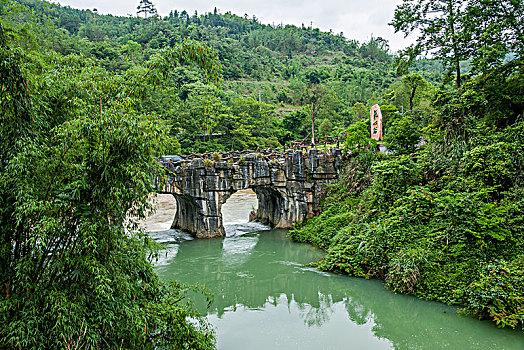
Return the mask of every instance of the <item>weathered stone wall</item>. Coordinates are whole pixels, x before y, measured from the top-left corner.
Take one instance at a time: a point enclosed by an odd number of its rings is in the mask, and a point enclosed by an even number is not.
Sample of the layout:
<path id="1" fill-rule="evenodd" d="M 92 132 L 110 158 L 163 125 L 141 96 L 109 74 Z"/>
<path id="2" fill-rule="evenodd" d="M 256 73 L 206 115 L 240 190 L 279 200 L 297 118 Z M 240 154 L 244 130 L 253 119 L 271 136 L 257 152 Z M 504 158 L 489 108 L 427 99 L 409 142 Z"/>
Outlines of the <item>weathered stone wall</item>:
<path id="1" fill-rule="evenodd" d="M 257 195 L 258 201 L 258 209 L 255 216 L 256 220 L 276 228 L 290 228 L 297 222 L 318 215 L 320 208 L 320 199 L 323 185 L 337 178 L 342 162 L 342 152 L 336 148 L 323 153 L 311 148 L 306 155 L 301 151 L 269 157 L 250 154 L 236 162 L 219 161 L 204 167 L 204 161 L 198 158 L 186 163 L 162 163 L 166 169 L 166 177 L 157 179 L 159 192 L 174 194 L 177 202 L 177 212 L 172 227 L 190 232 L 197 238 L 207 238 L 225 235 L 222 220 L 221 207 L 232 194 L 241 189 L 252 188 Z"/>

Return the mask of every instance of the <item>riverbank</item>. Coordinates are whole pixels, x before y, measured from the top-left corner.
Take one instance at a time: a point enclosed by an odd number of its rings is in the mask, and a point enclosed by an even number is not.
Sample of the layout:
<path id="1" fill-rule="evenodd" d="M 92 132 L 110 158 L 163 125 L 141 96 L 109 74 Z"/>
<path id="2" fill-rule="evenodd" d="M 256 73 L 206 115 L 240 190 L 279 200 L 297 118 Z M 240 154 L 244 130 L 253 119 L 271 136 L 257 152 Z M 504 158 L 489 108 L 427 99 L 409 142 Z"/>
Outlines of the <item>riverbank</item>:
<path id="1" fill-rule="evenodd" d="M 215 329 L 218 349 L 230 350 L 241 349 L 299 349 L 304 350 L 353 348 L 358 349 L 497 349 L 520 350 L 524 344 L 524 337 L 519 331 L 492 328 L 491 323 L 458 316 L 455 307 L 394 293 L 384 288 L 384 282 L 338 275 L 319 271 L 306 265 L 321 258 L 325 254 L 308 244 L 293 243 L 288 239 L 286 230 L 268 230 L 228 237 L 205 240 L 186 240 L 176 232 L 153 233 L 155 237 L 169 242 L 166 256 L 156 268 L 162 280 L 174 278 L 184 283 L 199 284 L 214 296 L 210 308 L 203 295 L 195 294 L 192 299 L 198 309 Z M 182 240 L 174 244 L 176 236 Z"/>
<path id="2" fill-rule="evenodd" d="M 498 150 L 482 144 L 469 144 L 458 159 L 434 144 L 409 155 L 390 156 L 363 151 L 357 151 L 338 182 L 332 186 L 323 203 L 323 213 L 291 231 L 290 236 L 294 241 L 310 243 L 328 253 L 317 265 L 319 269 L 352 276 L 384 280 L 387 288 L 396 292 L 465 307 L 460 312 L 493 321 L 497 326 L 524 329 L 524 233 L 523 229 L 524 191 L 514 179 L 520 174 L 511 173 L 511 156 L 522 157 L 520 151 L 508 144 L 498 144 Z M 486 160 L 483 169 L 474 164 L 480 159 Z M 503 159 L 497 154 L 501 149 L 506 151 Z M 498 137 L 501 142 L 507 134 L 501 133 Z M 505 161 L 505 170 L 496 170 Z"/>

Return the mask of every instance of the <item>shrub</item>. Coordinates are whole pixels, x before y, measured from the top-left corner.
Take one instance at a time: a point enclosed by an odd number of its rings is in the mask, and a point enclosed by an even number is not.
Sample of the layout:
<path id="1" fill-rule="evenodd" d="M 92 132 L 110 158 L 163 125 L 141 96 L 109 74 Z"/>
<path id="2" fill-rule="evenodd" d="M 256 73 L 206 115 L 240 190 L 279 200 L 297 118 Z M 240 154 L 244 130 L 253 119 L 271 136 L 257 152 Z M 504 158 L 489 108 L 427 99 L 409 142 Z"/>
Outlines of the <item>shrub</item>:
<path id="1" fill-rule="evenodd" d="M 384 136 L 384 141 L 385 145 L 388 149 L 396 152 L 402 154 L 413 152 L 421 137 L 420 132 L 416 124 L 410 115 L 406 115 L 398 119 L 392 121 L 388 129 L 388 133 Z"/>
<path id="2" fill-rule="evenodd" d="M 372 147 L 372 148 L 376 147 L 377 141 L 371 138 L 371 130 L 369 121 L 361 121 L 351 125 L 346 131 L 347 136 L 344 142 L 344 148 L 346 152 L 351 150 L 356 147 L 357 148 L 364 146 Z"/>
<path id="3" fill-rule="evenodd" d="M 498 326 L 515 328 L 519 327 L 524 330 L 524 254 L 521 255 L 512 261 L 498 260 L 488 264 L 484 264 L 479 279 L 471 284 L 467 293 L 468 301 L 468 307 L 462 312 L 473 314 L 480 318 L 489 319 L 493 320 Z"/>
<path id="4" fill-rule="evenodd" d="M 511 157 L 513 149 L 513 145 L 505 142 L 497 142 L 497 143 L 484 146 L 482 145 L 474 148 L 470 151 L 465 153 L 462 161 L 463 167 L 462 167 L 464 176 L 468 177 L 473 188 L 477 189 L 488 188 L 492 191 L 498 192 L 507 190 L 513 186 L 517 175 Z"/>
<path id="5" fill-rule="evenodd" d="M 417 284 L 421 276 L 420 268 L 420 264 L 427 262 L 427 258 L 428 252 L 420 248 L 409 248 L 407 249 L 402 249 L 398 252 L 396 257 L 391 260 L 388 267 L 388 273 L 385 278 L 386 284 L 387 286 L 395 291 L 406 293 L 413 293 Z"/>

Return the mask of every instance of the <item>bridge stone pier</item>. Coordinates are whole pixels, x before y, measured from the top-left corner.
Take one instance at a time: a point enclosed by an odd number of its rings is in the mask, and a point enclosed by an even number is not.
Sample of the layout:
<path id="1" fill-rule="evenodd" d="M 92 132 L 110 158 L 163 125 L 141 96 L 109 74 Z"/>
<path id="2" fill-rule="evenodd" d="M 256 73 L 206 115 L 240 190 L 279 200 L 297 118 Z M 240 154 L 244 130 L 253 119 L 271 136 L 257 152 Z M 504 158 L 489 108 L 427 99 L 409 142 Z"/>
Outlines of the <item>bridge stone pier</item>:
<path id="1" fill-rule="evenodd" d="M 342 166 L 342 153 L 340 149 L 331 149 L 327 151 L 320 151 L 314 148 L 307 151 L 293 151 L 268 155 L 257 153 L 250 153 L 240 157 L 231 155 L 222 156 L 220 161 L 198 158 L 176 162 L 163 162 L 166 171 L 166 175 L 156 178 L 158 192 L 174 194 L 177 205 L 177 211 L 172 227 L 186 231 L 198 238 L 206 238 L 226 236 L 222 220 L 221 207 L 232 194 L 239 190 L 250 188 L 257 194 L 258 208 L 253 219 L 276 228 L 291 228 L 296 223 L 320 214 L 320 201 L 324 185 L 336 179 Z"/>

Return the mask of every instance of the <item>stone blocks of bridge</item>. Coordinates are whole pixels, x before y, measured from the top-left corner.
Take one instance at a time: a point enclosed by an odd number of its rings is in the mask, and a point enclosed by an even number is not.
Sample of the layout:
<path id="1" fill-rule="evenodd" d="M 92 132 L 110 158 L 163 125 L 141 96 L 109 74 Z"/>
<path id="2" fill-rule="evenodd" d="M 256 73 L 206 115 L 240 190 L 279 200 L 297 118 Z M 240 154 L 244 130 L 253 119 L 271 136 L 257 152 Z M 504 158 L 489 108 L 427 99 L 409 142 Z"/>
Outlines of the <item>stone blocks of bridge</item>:
<path id="1" fill-rule="evenodd" d="M 177 202 L 177 211 L 172 227 L 189 232 L 198 238 L 226 236 L 222 220 L 221 207 L 232 194 L 239 190 L 252 188 L 257 195 L 258 201 L 258 209 L 254 217 L 258 221 L 276 228 L 290 228 L 296 223 L 317 215 L 320 211 L 320 201 L 324 185 L 336 179 L 342 166 L 342 152 L 338 149 L 332 149 L 325 152 L 311 149 L 306 154 L 301 151 L 273 154 L 269 156 L 250 154 L 235 162 L 220 161 L 216 162 L 204 161 L 200 157 L 187 162 L 175 163 L 163 163 L 166 171 L 165 176 L 157 178 L 158 192 L 174 194 Z"/>

